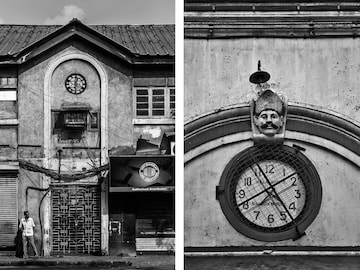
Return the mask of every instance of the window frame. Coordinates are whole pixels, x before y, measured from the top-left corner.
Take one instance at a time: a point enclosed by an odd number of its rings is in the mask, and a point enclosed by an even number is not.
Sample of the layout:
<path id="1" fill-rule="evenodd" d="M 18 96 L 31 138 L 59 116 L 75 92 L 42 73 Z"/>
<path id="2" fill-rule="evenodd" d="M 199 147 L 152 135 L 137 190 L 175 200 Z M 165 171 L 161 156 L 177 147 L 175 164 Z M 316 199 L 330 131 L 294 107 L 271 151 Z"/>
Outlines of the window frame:
<path id="1" fill-rule="evenodd" d="M 63 131 L 66 130 L 71 130 L 71 128 L 65 126 L 64 123 L 64 114 L 70 111 L 68 111 L 53 109 L 52 111 L 51 109 L 52 134 L 59 134 Z M 86 126 L 83 130 L 83 131 L 90 132 L 98 132 L 100 129 L 100 122 L 101 118 L 99 110 L 91 110 L 86 113 Z M 92 119 L 95 114 L 97 115 L 97 125 L 96 127 L 92 127 Z M 59 123 L 55 122 L 59 121 Z"/>
<path id="2" fill-rule="evenodd" d="M 170 95 L 172 88 L 175 92 L 175 87 L 163 86 L 135 86 L 133 87 L 134 103 L 134 119 L 139 120 L 147 120 L 154 119 L 152 120 L 169 119 L 174 119 L 174 115 L 172 112 L 176 108 L 172 109 L 170 104 L 173 103 L 175 108 L 175 99 L 174 101 L 170 101 L 171 93 Z M 164 90 L 164 115 L 154 115 L 153 112 L 153 102 L 154 104 L 153 98 L 153 94 L 154 90 Z M 138 102 L 137 100 L 138 96 L 137 91 L 139 90 L 146 90 L 147 92 L 148 102 L 147 115 L 138 115 L 138 107 L 137 109 Z M 175 96 L 175 93 L 174 94 L 173 96 Z"/>
<path id="3" fill-rule="evenodd" d="M 9 76 L 0 76 L 0 101 L 17 101 L 17 95 L 18 97 L 17 88 L 17 81 L 18 81 L 17 77 Z"/>

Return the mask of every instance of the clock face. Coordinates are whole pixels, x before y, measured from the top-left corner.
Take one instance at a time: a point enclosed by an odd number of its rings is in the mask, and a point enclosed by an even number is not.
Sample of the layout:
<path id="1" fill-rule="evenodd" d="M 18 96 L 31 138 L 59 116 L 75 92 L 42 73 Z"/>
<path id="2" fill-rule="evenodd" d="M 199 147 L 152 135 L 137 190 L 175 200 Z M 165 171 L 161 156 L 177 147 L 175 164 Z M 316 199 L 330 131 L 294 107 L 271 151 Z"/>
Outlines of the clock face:
<path id="1" fill-rule="evenodd" d="M 83 92 L 86 88 L 86 81 L 84 77 L 82 75 L 78 74 L 70 74 L 72 75 L 68 76 L 65 82 L 65 86 L 68 92 L 72 93 L 73 94 L 79 94 Z"/>
<path id="2" fill-rule="evenodd" d="M 280 227 L 290 223 L 298 216 L 304 208 L 306 197 L 306 189 L 304 184 L 294 168 L 283 162 L 276 160 L 265 160 L 253 165 L 246 169 L 239 177 L 236 186 L 234 195 L 237 207 L 243 216 L 249 221 L 258 226 L 266 228 L 271 228 Z"/>
<path id="3" fill-rule="evenodd" d="M 312 222 L 320 209 L 322 194 L 321 182 L 316 170 L 312 163 L 298 150 L 289 146 L 277 145 L 258 145 L 247 149 L 234 157 L 227 166 L 222 176 L 217 193 L 223 212 L 233 227 L 250 238 L 266 241 L 275 241 L 298 238 L 304 235 L 305 230 Z"/>

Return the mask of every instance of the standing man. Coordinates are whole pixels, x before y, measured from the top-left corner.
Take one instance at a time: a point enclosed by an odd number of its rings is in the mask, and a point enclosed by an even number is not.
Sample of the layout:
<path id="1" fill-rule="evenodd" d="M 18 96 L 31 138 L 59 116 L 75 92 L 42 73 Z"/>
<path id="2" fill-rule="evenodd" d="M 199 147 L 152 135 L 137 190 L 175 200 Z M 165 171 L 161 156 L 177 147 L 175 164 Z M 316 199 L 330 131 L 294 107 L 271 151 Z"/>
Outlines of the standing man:
<path id="1" fill-rule="evenodd" d="M 24 254 L 23 258 L 28 258 L 28 254 L 27 245 L 29 241 L 35 253 L 35 257 L 38 257 L 38 254 L 37 249 L 34 242 L 34 231 L 35 225 L 33 220 L 30 216 L 29 218 L 29 213 L 28 211 L 24 211 L 24 218 L 22 218 L 20 222 L 19 229 L 22 230 L 23 250 Z"/>

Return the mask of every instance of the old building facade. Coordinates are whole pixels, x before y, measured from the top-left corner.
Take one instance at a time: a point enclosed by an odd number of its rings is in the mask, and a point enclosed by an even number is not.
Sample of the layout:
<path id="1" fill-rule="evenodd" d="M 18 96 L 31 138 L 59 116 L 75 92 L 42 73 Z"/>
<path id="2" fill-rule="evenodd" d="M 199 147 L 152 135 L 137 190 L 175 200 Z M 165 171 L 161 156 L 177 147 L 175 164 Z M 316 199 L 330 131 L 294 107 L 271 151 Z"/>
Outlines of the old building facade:
<path id="1" fill-rule="evenodd" d="M 358 75 L 360 64 L 359 52 L 360 30 L 357 22 L 360 14 L 359 2 L 352 1 L 212 1 L 186 0 L 185 5 L 185 62 L 184 66 L 185 96 L 185 253 L 189 255 L 205 252 L 251 252 L 315 251 L 358 252 L 360 246 L 359 215 L 355 214 L 359 200 L 359 106 Z M 284 129 L 270 134 L 261 129 L 257 106 L 276 112 L 270 122 L 278 119 Z M 286 109 L 280 111 L 277 102 Z"/>
<path id="2" fill-rule="evenodd" d="M 1 232 L 0 238 L 3 246 L 13 246 L 18 221 L 25 209 L 29 210 L 36 223 L 35 238 L 38 248 L 44 255 L 88 253 L 117 254 L 151 250 L 174 250 L 174 209 L 173 200 L 174 189 L 173 155 L 170 148 L 174 143 L 175 78 L 174 73 L 174 25 L 86 25 L 75 19 L 63 26 L 1 25 L 0 52 L 1 136 L 1 191 L 2 203 L 0 208 Z"/>

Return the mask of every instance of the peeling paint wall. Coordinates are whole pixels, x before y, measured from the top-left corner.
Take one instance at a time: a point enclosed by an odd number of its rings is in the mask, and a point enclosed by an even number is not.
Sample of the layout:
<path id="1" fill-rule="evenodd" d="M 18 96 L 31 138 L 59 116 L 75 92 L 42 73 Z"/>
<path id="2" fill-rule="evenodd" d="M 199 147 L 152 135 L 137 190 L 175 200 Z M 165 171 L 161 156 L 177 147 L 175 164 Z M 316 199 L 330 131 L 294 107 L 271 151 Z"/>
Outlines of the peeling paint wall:
<path id="1" fill-rule="evenodd" d="M 44 146 L 44 127 L 43 129 L 44 121 L 44 79 L 46 67 L 49 62 L 49 59 L 30 68 L 21 69 L 18 76 L 18 119 L 20 124 L 18 128 L 19 145 L 36 146 Z"/>
<path id="2" fill-rule="evenodd" d="M 138 138 L 143 138 L 141 139 L 147 140 L 151 143 L 155 144 L 156 145 L 160 145 L 161 142 L 164 135 L 164 132 L 169 131 L 173 131 L 174 127 L 170 125 L 136 125 L 134 128 L 134 137 L 133 139 L 135 144 L 137 142 Z"/>
<path id="3" fill-rule="evenodd" d="M 133 126 L 132 121 L 133 117 L 132 96 L 132 78 L 131 73 L 128 69 L 122 70 L 125 69 L 118 64 L 116 65 L 107 65 L 106 70 L 108 77 L 109 84 L 108 101 L 108 106 L 109 114 L 108 119 L 102 119 L 102 121 L 108 121 L 109 127 L 109 149 L 122 145 L 133 145 L 132 141 L 133 139 Z"/>

